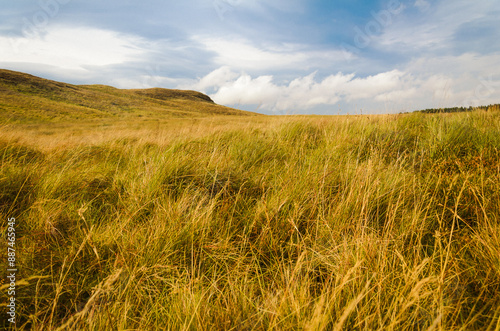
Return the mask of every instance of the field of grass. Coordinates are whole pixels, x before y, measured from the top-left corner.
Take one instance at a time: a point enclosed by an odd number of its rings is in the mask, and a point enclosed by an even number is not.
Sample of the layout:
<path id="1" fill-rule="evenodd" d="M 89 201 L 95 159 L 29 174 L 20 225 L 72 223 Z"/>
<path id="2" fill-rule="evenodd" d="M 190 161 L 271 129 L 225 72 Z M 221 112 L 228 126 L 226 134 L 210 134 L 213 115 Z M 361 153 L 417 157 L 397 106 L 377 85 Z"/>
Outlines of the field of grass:
<path id="1" fill-rule="evenodd" d="M 18 330 L 54 330 L 500 330 L 500 111 L 478 111 L 465 113 L 319 117 L 213 117 L 171 120 L 9 125 L 0 128 L 0 215 L 3 235 L 10 216 L 17 219 L 18 307 Z M 6 240 L 1 240 L 0 251 L 7 252 Z M 5 284 L 1 291 L 3 305 L 6 297 Z M 0 327 L 8 325 L 5 316 Z"/>

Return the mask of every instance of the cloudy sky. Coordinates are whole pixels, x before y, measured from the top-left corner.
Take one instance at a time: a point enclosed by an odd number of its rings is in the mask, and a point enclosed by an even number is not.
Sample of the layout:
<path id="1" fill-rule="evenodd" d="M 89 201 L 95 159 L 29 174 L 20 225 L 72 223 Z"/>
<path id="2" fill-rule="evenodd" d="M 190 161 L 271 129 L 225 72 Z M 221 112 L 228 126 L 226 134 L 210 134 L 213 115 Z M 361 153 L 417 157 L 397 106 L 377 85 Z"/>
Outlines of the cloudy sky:
<path id="1" fill-rule="evenodd" d="M 77 84 L 106 84 L 121 88 L 141 88 L 156 87 L 192 89 L 209 94 L 217 103 L 270 114 L 392 113 L 434 107 L 481 105 L 500 102 L 500 1 L 496 0 L 269 0 L 191 0 L 176 1 L 144 0 L 15 0 L 0 3 L 0 68 L 20 71 L 51 79 Z"/>

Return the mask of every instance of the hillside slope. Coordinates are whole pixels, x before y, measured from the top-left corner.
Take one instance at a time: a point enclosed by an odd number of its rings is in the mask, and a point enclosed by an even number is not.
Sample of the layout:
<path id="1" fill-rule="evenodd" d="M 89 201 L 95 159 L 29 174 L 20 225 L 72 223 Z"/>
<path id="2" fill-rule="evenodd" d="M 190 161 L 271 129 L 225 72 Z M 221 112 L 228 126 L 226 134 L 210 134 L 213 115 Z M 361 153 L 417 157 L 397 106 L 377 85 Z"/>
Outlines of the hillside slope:
<path id="1" fill-rule="evenodd" d="M 0 69 L 0 121 L 18 122 L 33 121 L 58 121 L 72 119 L 114 118 L 133 117 L 158 118 L 181 117 L 202 117 L 214 115 L 258 115 L 254 113 L 239 110 L 215 104 L 207 95 L 195 91 L 173 90 L 160 88 L 127 90 L 101 85 L 74 85 L 45 79 L 23 73 Z"/>

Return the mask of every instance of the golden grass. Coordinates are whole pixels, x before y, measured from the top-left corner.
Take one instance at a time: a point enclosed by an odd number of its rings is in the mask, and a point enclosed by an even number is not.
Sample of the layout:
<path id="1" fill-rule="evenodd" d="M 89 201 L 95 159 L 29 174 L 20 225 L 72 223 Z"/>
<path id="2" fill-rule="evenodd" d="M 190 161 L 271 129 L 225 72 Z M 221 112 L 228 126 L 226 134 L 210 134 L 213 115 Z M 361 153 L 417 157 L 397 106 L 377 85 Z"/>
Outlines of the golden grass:
<path id="1" fill-rule="evenodd" d="M 314 117 L 220 117 L 148 121 L 133 121 L 14 125 L 3 126 L 0 135 L 0 212 L 4 234 L 7 217 L 17 217 L 19 234 L 17 245 L 20 283 L 18 290 L 18 329 L 53 330 L 157 330 L 500 330 L 500 135 L 500 112 L 481 111 L 457 114 Z"/>

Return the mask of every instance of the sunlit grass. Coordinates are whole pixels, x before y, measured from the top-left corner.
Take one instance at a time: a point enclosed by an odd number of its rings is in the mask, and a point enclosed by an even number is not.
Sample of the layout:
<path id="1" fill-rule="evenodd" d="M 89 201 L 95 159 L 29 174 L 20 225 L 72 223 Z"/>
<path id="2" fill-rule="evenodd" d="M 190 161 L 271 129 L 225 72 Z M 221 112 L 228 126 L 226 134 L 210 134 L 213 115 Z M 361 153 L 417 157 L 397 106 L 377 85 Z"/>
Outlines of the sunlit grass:
<path id="1" fill-rule="evenodd" d="M 194 120 L 132 121 L 50 125 L 13 125 L 3 128 L 0 137 L 0 210 L 4 233 L 7 217 L 17 217 L 19 238 L 17 242 L 19 279 L 30 279 L 18 288 L 18 328 L 41 330 L 65 329 L 82 330 L 270 330 L 500 330 L 500 112 L 479 111 L 459 114 L 413 114 L 385 116 L 293 117 L 217 117 Z"/>

